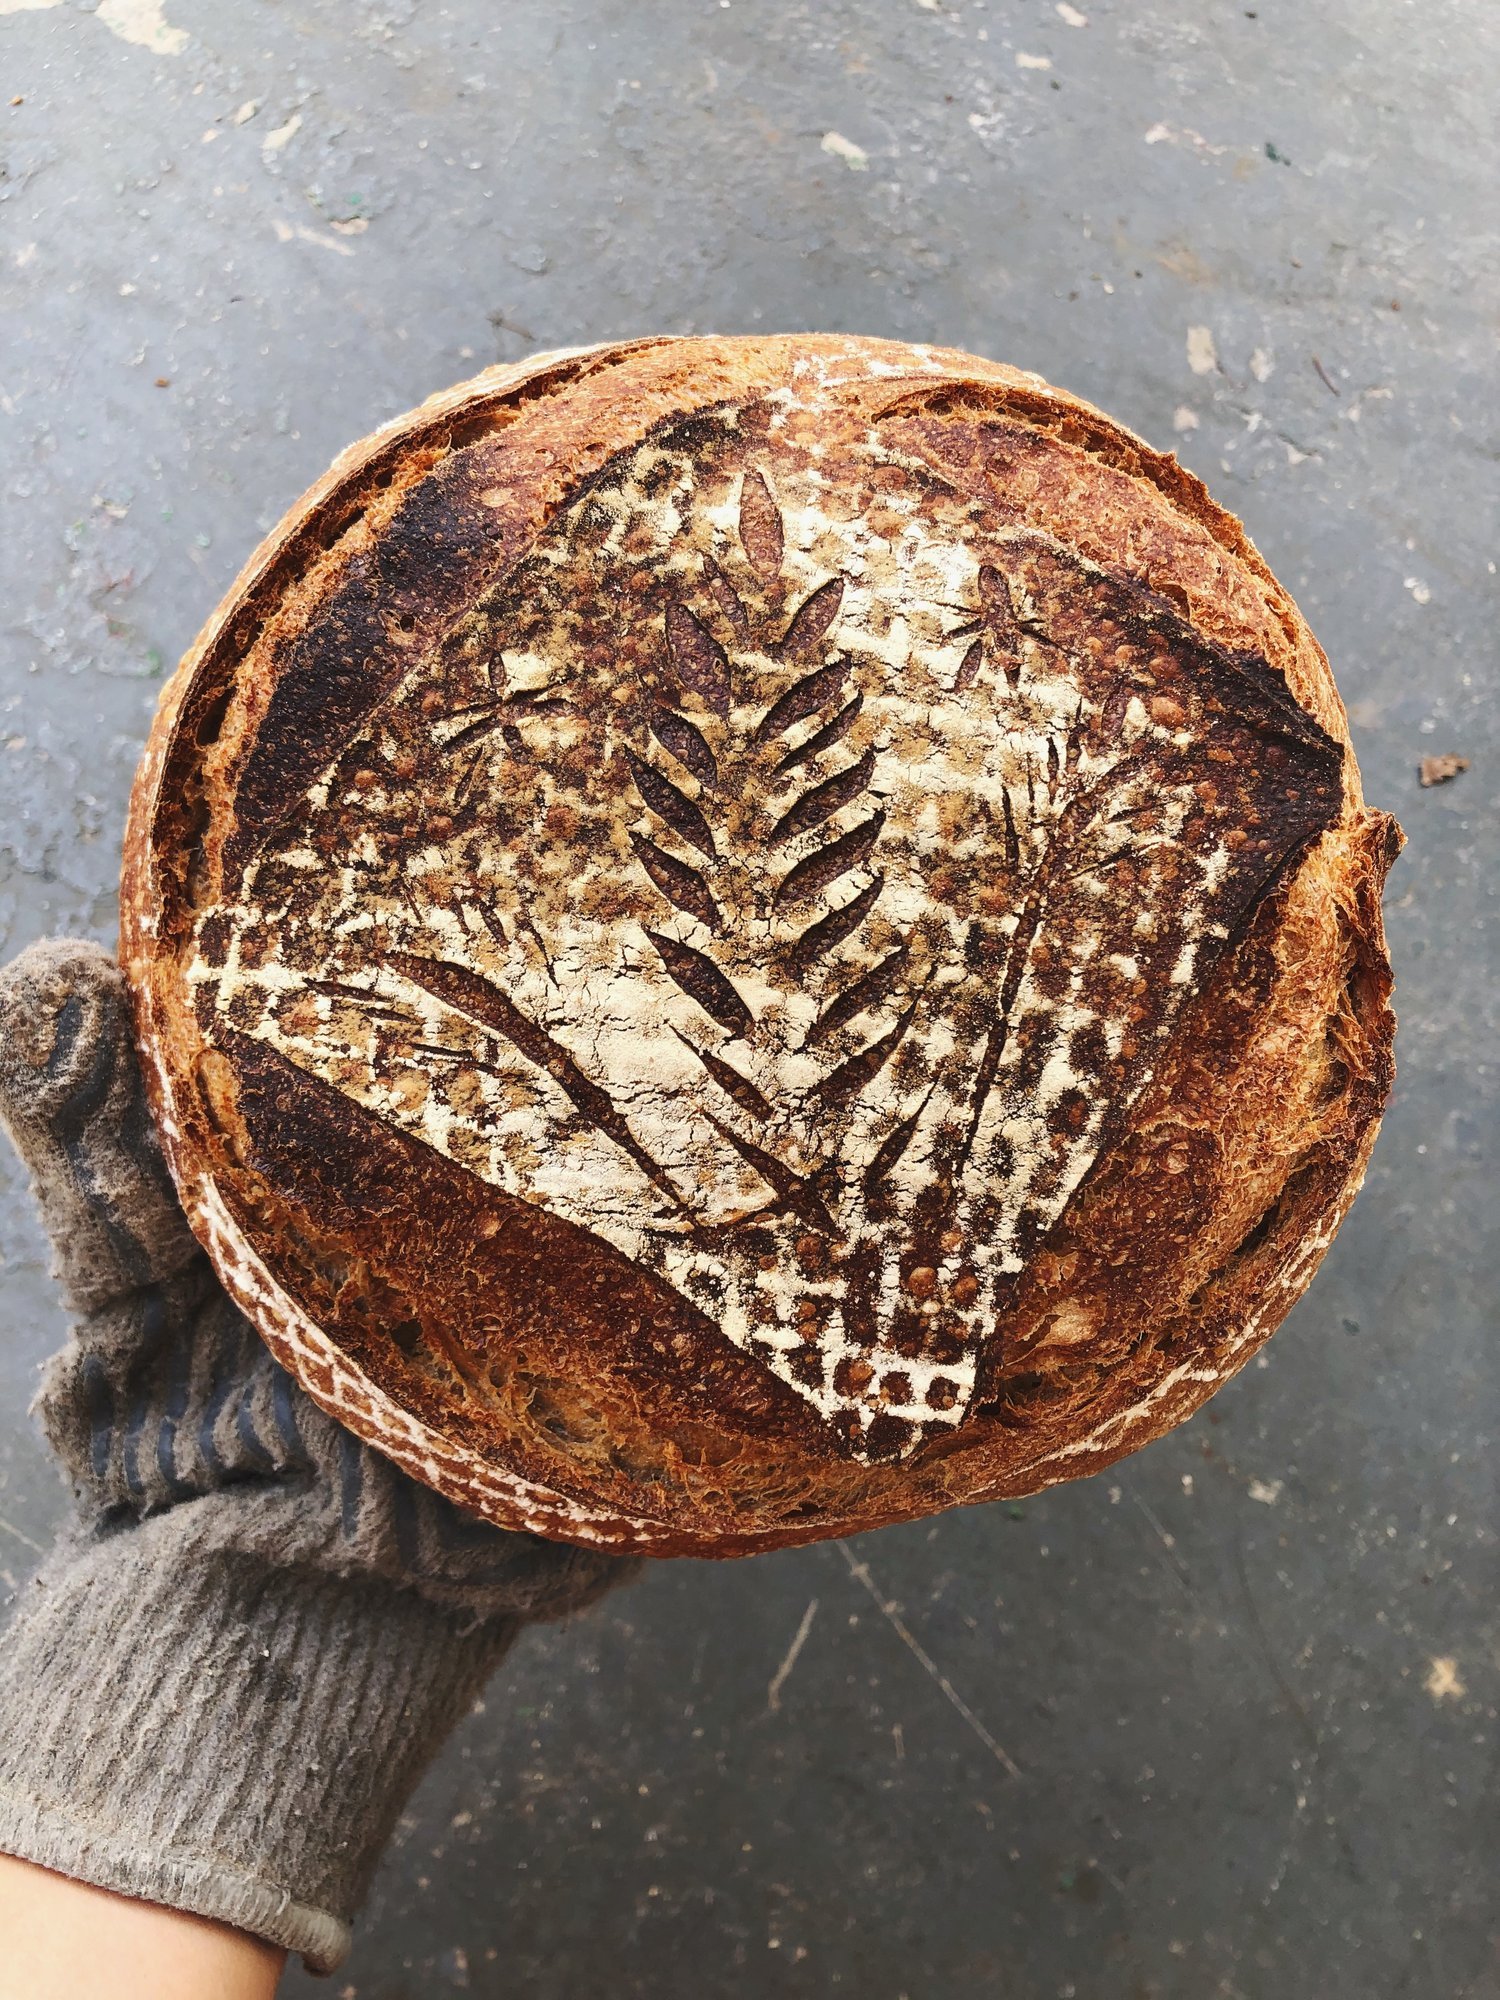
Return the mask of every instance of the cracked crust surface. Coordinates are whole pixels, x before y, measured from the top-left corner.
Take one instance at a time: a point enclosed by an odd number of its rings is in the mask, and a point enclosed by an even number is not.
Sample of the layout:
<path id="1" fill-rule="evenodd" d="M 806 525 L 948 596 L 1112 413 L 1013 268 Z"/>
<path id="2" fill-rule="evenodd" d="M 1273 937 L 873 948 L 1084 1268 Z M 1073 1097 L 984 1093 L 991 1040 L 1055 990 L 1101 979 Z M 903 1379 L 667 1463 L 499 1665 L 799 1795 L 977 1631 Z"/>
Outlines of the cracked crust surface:
<path id="1" fill-rule="evenodd" d="M 1184 1418 L 1253 1352 L 1305 1286 L 1359 1182 L 1390 1082 L 1391 1015 L 1378 892 L 1400 834 L 1363 804 L 1340 704 L 1320 648 L 1237 524 L 1181 468 L 1040 378 L 939 349 L 810 337 L 636 342 L 489 371 L 350 450 L 266 541 L 167 687 L 137 782 L 127 839 L 122 944 L 152 1096 L 186 1208 L 231 1290 L 314 1397 L 424 1479 L 502 1523 L 655 1552 L 736 1554 L 874 1525 L 1090 1472 Z"/>

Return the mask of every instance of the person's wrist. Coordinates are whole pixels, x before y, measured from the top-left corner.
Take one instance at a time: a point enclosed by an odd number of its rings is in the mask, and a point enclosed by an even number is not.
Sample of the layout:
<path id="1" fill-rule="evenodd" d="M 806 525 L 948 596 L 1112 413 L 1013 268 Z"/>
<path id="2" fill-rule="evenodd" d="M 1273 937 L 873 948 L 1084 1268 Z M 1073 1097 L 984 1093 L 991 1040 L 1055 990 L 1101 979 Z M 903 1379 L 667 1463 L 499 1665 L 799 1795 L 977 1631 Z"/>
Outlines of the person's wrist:
<path id="1" fill-rule="evenodd" d="M 0 2000 L 96 2000 L 103 1992 L 115 2000 L 272 2000 L 285 1960 L 285 1952 L 240 1929 L 184 1912 L 122 1896 L 0 1853 Z"/>

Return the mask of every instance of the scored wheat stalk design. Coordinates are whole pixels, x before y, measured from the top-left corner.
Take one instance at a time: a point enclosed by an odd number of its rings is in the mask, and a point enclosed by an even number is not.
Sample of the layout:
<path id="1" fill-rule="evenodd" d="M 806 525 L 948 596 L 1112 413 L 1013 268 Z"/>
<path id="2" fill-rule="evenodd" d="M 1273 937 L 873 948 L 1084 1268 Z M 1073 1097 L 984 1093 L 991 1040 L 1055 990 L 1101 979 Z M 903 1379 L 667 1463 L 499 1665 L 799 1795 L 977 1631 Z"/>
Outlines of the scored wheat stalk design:
<path id="1" fill-rule="evenodd" d="M 847 897 L 842 885 L 870 867 L 887 815 L 870 791 L 876 758 L 872 747 L 825 773 L 824 756 L 836 752 L 861 715 L 865 696 L 852 684 L 854 662 L 832 649 L 847 584 L 840 574 L 820 582 L 788 614 L 782 515 L 761 473 L 751 468 L 742 477 L 737 533 L 765 609 L 758 613 L 711 556 L 703 562 L 704 616 L 677 593 L 663 608 L 661 666 L 641 748 L 623 748 L 631 783 L 651 828 L 628 835 L 639 866 L 664 905 L 660 920 L 642 926 L 665 974 L 725 1036 L 717 1049 L 672 1029 L 714 1085 L 762 1137 L 783 1111 L 725 1052 L 757 1035 L 753 1011 L 716 953 L 742 955 L 753 928 L 765 929 L 773 982 L 783 991 L 812 992 L 822 972 L 829 986 L 798 1049 L 825 1064 L 810 1093 L 815 1109 L 832 1113 L 852 1101 L 894 1055 L 917 1014 L 914 998 L 884 1030 L 839 1061 L 824 1052 L 839 1030 L 887 1004 L 908 966 L 906 938 L 842 985 L 834 955 L 874 911 L 885 881 L 877 869 Z M 388 955 L 391 968 L 506 1038 L 526 1059 L 547 1070 L 586 1120 L 628 1154 L 670 1206 L 673 1228 L 702 1226 L 676 1179 L 632 1131 L 609 1090 L 589 1077 L 570 1052 L 491 981 L 459 965 L 399 951 Z M 701 1113 L 772 1191 L 741 1223 L 785 1212 L 834 1238 L 838 1167 L 830 1158 L 805 1175 L 705 1104 Z M 735 700 L 763 660 L 789 685 L 763 704 Z M 871 1185 L 893 1169 L 917 1122 L 913 1118 L 882 1147 L 864 1176 Z M 449 748 L 506 725 L 508 703 L 497 702 L 446 740 Z M 695 930 L 696 942 L 665 930 L 675 912 Z M 710 617 L 733 637 L 733 656 L 711 628 Z"/>
<path id="2" fill-rule="evenodd" d="M 781 514 L 761 473 L 751 468 L 742 479 L 738 535 L 764 599 L 779 606 L 758 619 L 717 562 L 707 559 L 704 581 L 736 642 L 733 657 L 697 610 L 675 597 L 664 614 L 665 667 L 649 716 L 650 734 L 673 768 L 626 751 L 635 792 L 653 820 L 652 832 L 631 831 L 631 843 L 642 869 L 664 902 L 709 935 L 701 945 L 645 925 L 665 973 L 732 1042 L 754 1037 L 753 1011 L 716 955 L 720 939 L 743 944 L 745 892 L 770 935 L 777 982 L 784 991 L 811 990 L 821 970 L 830 984 L 801 1043 L 801 1053 L 821 1052 L 838 1030 L 885 1005 L 909 964 L 905 938 L 842 986 L 833 955 L 873 912 L 885 883 L 877 870 L 846 896 L 848 880 L 870 869 L 887 815 L 870 791 L 876 759 L 871 746 L 824 774 L 823 757 L 836 752 L 861 715 L 864 694 L 852 685 L 853 662 L 832 650 L 847 583 L 838 575 L 819 584 L 786 616 L 781 578 L 785 539 Z M 831 1164 L 803 1176 L 706 1106 L 704 1115 L 775 1193 L 749 1220 L 788 1210 L 831 1236 L 839 1231 L 828 1204 Z M 810 1092 L 816 1106 L 832 1111 L 857 1095 L 894 1055 L 916 1015 L 911 1001 L 888 1028 L 822 1073 Z M 752 1125 L 769 1126 L 779 1110 L 726 1055 L 679 1034 L 711 1079 Z M 764 705 L 737 699 L 736 667 L 758 654 L 796 677 Z M 713 825 L 732 791 L 742 832 L 753 807 L 755 853 Z M 729 861 L 737 862 L 733 899 L 716 887 Z M 789 735 L 810 723 L 812 731 L 789 745 Z"/>

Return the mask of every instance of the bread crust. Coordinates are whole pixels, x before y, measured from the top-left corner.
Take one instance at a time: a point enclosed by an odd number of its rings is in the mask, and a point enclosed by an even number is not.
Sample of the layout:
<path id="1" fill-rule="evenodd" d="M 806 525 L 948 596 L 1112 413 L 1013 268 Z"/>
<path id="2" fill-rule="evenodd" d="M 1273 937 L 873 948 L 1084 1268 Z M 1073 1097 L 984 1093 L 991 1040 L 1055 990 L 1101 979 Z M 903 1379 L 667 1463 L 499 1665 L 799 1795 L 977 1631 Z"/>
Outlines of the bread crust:
<path id="1" fill-rule="evenodd" d="M 122 949 L 150 1096 L 186 1210 L 231 1293 L 318 1402 L 422 1479 L 501 1524 L 651 1553 L 739 1555 L 1031 1490 L 1099 1468 L 1182 1420 L 1253 1353 L 1305 1287 L 1358 1187 L 1391 1081 L 1392 1015 L 1378 895 L 1400 833 L 1363 805 L 1343 712 L 1322 650 L 1241 529 L 1177 463 L 1038 377 L 947 351 L 823 335 L 770 340 L 648 341 L 549 355 L 463 383 L 348 451 L 263 542 L 166 687 L 133 793 L 122 881 Z M 869 699 L 828 746 L 782 734 L 815 777 L 772 830 L 808 884 L 906 876 L 948 927 L 869 923 L 861 987 L 798 1028 L 843 1057 L 811 1086 L 831 1125 L 850 1093 L 853 1159 L 875 1019 L 902 1059 L 952 1043 L 960 1053 L 892 1092 L 883 1145 L 864 1144 L 861 1221 L 904 1242 L 890 1337 L 789 1355 L 781 1321 L 755 1319 L 767 1280 L 725 1231 L 737 1151 L 779 1190 L 758 1261 L 793 1269 L 803 1299 L 834 1290 L 821 1242 L 847 1247 L 794 1135 L 775 1158 L 731 1109 L 710 1121 L 725 1160 L 692 1187 L 705 1291 L 634 1217 L 597 1222 L 585 1192 L 503 1184 L 475 1138 L 527 1062 L 562 1090 L 537 1176 L 587 1143 L 649 1180 L 657 1128 L 582 1041 L 554 978 L 546 1018 L 479 974 L 491 945 L 387 949 L 383 978 L 512 1066 L 435 1117 L 386 1098 L 396 1071 L 326 1054 L 377 988 L 324 978 L 306 1030 L 286 1027 L 271 986 L 306 985 L 244 887 L 297 864 L 326 886 L 333 861 L 316 843 L 378 712 L 387 749 L 369 766 L 388 822 L 414 809 L 391 775 L 424 690 L 445 689 L 444 746 L 476 726 L 452 691 L 497 630 L 515 657 L 577 656 L 585 727 L 635 665 L 657 723 L 605 764 L 534 747 L 540 709 L 517 710 L 529 760 L 544 765 L 567 884 L 547 877 L 548 841 L 513 842 L 506 865 L 524 891 L 497 933 L 516 967 L 568 934 L 548 913 L 592 883 L 599 937 L 631 936 L 633 973 L 731 1037 L 693 1051 L 720 1088 L 804 1075 L 790 1055 L 744 1076 L 745 956 L 720 947 L 706 881 L 731 894 L 710 741 L 729 754 L 728 665 L 753 656 L 769 691 L 758 731 L 838 680 L 834 642 L 857 613 Z M 1100 1012 L 1125 1039 L 1094 1108 L 1062 1102 L 1050 1166 L 965 1237 L 868 1191 L 915 1090 L 1024 1095 L 1025 1059 L 988 1051 L 1029 1035 L 1042 1058 L 1060 1008 L 1093 995 L 1077 897 L 1015 909 L 1008 950 L 1026 962 L 1001 1033 L 970 1011 L 942 941 L 986 937 L 996 860 L 1023 847 L 1010 823 L 975 835 L 965 788 L 914 801 L 890 780 L 868 810 L 869 774 L 957 767 L 965 727 L 1048 683 L 1077 689 L 1077 720 L 1035 769 L 1061 826 L 1074 766 L 1182 796 L 1173 853 L 1251 829 L 1186 891 L 1141 873 L 1135 893 L 1185 924 L 1176 993 L 1164 969 Z M 953 659 L 941 757 L 909 731 L 894 640 L 862 608 L 912 596 L 879 568 L 905 535 L 966 601 L 932 616 Z M 653 512 L 656 477 L 690 493 L 651 559 L 648 610 L 578 608 L 577 578 L 614 579 L 619 546 Z M 576 823 L 603 792 L 633 848 L 593 851 Z M 763 641 L 749 627 L 774 587 L 797 613 Z M 1073 1002 L 1046 997 L 1048 940 L 1071 967 Z M 1143 790 L 1117 793 L 1123 818 L 1151 810 Z M 919 830 L 935 811 L 951 862 Z"/>

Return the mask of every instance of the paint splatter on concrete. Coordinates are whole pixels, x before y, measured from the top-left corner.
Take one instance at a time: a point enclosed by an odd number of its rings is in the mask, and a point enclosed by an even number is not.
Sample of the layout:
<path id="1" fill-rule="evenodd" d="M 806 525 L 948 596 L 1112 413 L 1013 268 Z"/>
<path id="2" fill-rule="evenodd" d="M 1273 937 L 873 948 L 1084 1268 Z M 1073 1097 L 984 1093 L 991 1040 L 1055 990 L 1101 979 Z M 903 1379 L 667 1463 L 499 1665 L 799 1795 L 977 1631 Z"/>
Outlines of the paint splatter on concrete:
<path id="1" fill-rule="evenodd" d="M 158 54 L 178 56 L 192 39 L 186 31 L 169 25 L 164 19 L 163 0 L 100 0 L 93 17 L 123 41 L 144 47 Z M 0 16 L 45 10 L 64 4 L 64 0 L 0 0 Z"/>

